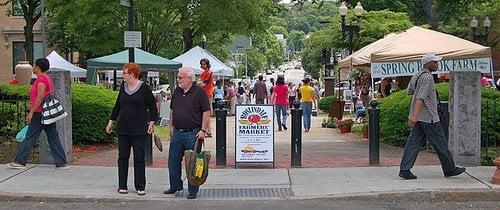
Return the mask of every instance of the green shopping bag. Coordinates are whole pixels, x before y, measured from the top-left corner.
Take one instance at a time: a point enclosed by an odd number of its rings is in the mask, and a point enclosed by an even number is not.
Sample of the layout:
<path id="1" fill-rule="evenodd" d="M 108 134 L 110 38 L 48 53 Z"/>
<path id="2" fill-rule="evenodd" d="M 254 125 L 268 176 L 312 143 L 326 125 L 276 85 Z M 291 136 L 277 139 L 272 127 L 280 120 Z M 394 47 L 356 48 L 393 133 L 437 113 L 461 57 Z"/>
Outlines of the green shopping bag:
<path id="1" fill-rule="evenodd" d="M 189 184 L 195 186 L 200 186 L 205 183 L 208 176 L 209 166 L 211 155 L 210 151 L 201 151 L 202 142 L 195 140 L 196 142 L 194 147 L 194 151 L 190 150 L 185 151 L 185 167 L 187 179 Z"/>
<path id="2" fill-rule="evenodd" d="M 28 129 L 29 126 L 28 125 L 24 126 L 17 134 L 16 137 L 16 141 L 20 143 L 23 142 L 26 137 L 26 136 Z"/>

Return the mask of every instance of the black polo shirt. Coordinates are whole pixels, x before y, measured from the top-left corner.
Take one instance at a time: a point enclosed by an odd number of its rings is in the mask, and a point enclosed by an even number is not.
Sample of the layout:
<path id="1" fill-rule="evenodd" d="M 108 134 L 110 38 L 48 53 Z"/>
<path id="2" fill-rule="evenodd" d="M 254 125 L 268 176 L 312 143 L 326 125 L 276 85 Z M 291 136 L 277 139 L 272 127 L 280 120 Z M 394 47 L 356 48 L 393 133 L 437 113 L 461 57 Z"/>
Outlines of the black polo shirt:
<path id="1" fill-rule="evenodd" d="M 210 111 L 210 108 L 207 94 L 205 93 L 203 89 L 196 84 L 196 82 L 193 82 L 193 85 L 188 92 L 184 93 L 183 89 L 179 87 L 176 88 L 172 97 L 170 107 L 172 111 L 172 116 L 173 120 L 172 123 L 175 128 L 180 129 L 185 129 L 202 128 L 202 122 L 203 112 Z"/>

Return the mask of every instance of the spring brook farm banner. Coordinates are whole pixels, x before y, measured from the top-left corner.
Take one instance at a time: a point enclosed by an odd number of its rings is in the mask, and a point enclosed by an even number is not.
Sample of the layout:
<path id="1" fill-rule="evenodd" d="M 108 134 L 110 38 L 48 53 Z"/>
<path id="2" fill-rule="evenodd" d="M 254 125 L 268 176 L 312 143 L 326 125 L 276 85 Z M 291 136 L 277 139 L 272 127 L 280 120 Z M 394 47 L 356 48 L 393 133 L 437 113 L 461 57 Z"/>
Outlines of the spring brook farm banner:
<path id="1" fill-rule="evenodd" d="M 263 163 L 274 162 L 274 122 L 273 105 L 239 105 L 236 107 L 235 134 L 235 148 L 236 162 L 247 163 Z"/>

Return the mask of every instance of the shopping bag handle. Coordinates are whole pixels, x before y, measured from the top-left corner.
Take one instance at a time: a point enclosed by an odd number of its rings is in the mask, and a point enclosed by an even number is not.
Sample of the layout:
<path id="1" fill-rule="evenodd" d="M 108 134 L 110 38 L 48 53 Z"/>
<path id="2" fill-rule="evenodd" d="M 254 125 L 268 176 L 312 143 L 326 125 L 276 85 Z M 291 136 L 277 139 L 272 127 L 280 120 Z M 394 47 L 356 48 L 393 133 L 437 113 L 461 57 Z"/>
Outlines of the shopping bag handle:
<path id="1" fill-rule="evenodd" d="M 194 150 L 195 153 L 201 153 L 202 145 L 204 143 L 195 137 L 195 141 Z"/>

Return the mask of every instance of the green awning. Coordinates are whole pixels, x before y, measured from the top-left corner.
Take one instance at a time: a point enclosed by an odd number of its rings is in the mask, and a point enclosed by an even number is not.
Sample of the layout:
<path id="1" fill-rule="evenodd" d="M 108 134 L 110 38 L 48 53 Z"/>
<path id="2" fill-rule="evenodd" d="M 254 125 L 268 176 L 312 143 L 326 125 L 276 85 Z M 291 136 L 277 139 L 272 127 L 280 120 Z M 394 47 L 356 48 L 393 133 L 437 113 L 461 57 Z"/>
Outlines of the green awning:
<path id="1" fill-rule="evenodd" d="M 135 48 L 134 51 L 135 59 L 135 63 L 139 64 L 142 70 L 146 71 L 171 72 L 176 70 L 182 66 L 182 63 L 170 60 L 147 52 L 137 48 Z M 97 69 L 121 69 L 125 63 L 127 63 L 129 59 L 129 49 L 121 52 L 110 55 L 105 56 L 88 60 L 87 71 L 87 83 L 95 84 L 95 73 Z"/>

